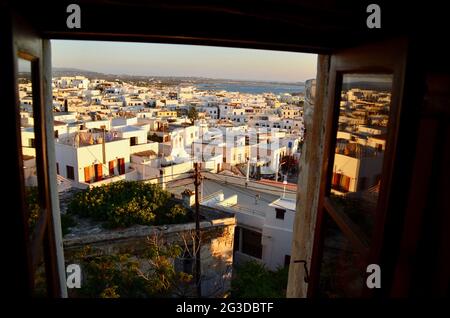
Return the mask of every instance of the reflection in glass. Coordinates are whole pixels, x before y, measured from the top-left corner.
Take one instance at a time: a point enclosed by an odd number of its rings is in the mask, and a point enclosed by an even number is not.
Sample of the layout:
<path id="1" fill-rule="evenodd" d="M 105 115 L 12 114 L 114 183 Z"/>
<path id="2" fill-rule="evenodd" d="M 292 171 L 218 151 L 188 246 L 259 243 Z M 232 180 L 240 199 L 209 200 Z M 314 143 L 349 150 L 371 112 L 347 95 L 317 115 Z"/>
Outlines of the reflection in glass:
<path id="1" fill-rule="evenodd" d="M 365 285 L 365 272 L 366 264 L 363 257 L 355 251 L 351 243 L 343 234 L 332 220 L 327 215 L 324 221 L 324 240 L 322 261 L 320 270 L 319 293 L 319 297 L 331 298 L 354 297 L 360 297 Z"/>
<path id="2" fill-rule="evenodd" d="M 39 213 L 39 208 L 36 166 L 36 146 L 34 130 L 33 105 L 31 75 L 31 62 L 18 58 L 18 66 L 19 70 L 17 82 L 18 82 L 18 93 L 20 104 L 19 108 L 21 125 L 21 135 L 23 166 L 24 171 L 23 172 L 24 177 L 26 201 L 29 213 L 28 218 L 30 227 L 30 231 L 32 231 L 38 219 Z"/>
<path id="3" fill-rule="evenodd" d="M 336 143 L 331 180 L 331 191 L 330 198 L 335 208 L 347 214 L 354 223 L 370 238 L 372 232 L 379 191 L 389 118 L 392 79 L 392 75 L 374 75 L 344 74 L 339 111 L 338 128 L 336 138 Z"/>
<path id="4" fill-rule="evenodd" d="M 23 172 L 25 188 L 25 201 L 27 209 L 27 216 L 30 234 L 30 241 L 37 226 L 40 214 L 40 209 L 36 161 L 36 145 L 34 129 L 33 102 L 31 75 L 31 62 L 20 58 L 18 60 L 18 76 L 17 80 L 18 86 L 18 95 L 20 103 L 19 107 L 21 128 L 22 157 L 23 161 Z M 43 257 L 41 256 L 38 268 L 35 273 L 35 282 L 34 297 L 46 296 L 45 272 L 44 268 Z"/>

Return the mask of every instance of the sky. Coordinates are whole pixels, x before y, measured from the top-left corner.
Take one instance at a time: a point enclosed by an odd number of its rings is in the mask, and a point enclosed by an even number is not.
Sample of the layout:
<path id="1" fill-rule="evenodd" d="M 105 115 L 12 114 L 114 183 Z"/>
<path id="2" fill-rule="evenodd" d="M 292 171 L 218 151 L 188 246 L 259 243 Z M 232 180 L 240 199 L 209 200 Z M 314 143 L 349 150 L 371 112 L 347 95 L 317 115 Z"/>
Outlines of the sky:
<path id="1" fill-rule="evenodd" d="M 301 53 L 248 49 L 166 44 L 120 42 L 52 40 L 52 67 L 62 67 L 75 68 L 97 72 L 120 75 L 165 76 L 187 76 L 226 79 L 295 82 L 301 82 L 316 77 L 316 65 L 317 55 Z"/>
<path id="2" fill-rule="evenodd" d="M 343 81 L 344 83 L 361 82 L 359 81 L 369 82 L 388 83 L 392 82 L 392 74 L 344 74 Z"/>

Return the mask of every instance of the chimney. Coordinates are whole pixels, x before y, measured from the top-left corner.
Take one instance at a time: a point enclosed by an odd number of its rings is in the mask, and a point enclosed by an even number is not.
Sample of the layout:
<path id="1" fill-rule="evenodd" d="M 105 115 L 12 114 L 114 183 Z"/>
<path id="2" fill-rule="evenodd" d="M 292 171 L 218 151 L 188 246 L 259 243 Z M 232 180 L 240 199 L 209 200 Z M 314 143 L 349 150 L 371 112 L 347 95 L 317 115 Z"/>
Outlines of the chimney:
<path id="1" fill-rule="evenodd" d="M 186 189 L 182 192 L 181 196 L 182 194 L 183 205 L 188 208 L 191 208 L 195 203 L 195 192 L 188 189 Z"/>

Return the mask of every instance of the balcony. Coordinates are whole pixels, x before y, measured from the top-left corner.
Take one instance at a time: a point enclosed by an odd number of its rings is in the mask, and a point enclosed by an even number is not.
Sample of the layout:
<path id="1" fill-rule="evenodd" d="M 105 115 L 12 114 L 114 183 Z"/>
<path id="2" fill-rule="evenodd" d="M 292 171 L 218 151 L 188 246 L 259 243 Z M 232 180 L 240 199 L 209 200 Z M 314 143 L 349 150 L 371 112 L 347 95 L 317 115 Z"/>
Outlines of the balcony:
<path id="1" fill-rule="evenodd" d="M 86 186 L 88 187 L 86 188 L 92 188 L 109 184 L 114 182 L 126 180 L 127 181 L 134 181 L 138 180 L 138 174 L 136 169 L 128 169 L 128 170 L 125 174 L 119 175 L 108 176 L 104 176 L 102 180 L 96 182 L 88 183 L 81 183 Z"/>

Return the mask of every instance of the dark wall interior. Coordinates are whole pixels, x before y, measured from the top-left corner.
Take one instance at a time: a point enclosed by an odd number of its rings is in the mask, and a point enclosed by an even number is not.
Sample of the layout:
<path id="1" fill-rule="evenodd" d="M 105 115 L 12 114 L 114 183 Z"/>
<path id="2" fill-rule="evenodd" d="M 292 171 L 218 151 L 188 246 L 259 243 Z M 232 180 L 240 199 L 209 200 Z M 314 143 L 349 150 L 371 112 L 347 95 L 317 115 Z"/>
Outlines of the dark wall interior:
<path id="1" fill-rule="evenodd" d="M 80 5 L 82 13 L 82 25 L 80 30 L 69 30 L 66 26 L 66 6 L 75 1 L 10 1 L 10 5 L 25 14 L 42 32 L 46 36 L 56 38 L 73 38 L 168 42 L 278 49 L 321 53 L 325 53 L 335 49 L 372 41 L 378 38 L 403 34 L 429 34 L 430 30 L 438 30 L 445 25 L 445 12 L 441 1 L 427 1 L 427 5 L 416 5 L 409 1 L 330 0 L 217 0 L 213 1 L 201 0 L 132 0 L 128 1 L 110 0 L 81 0 L 74 2 Z M 378 3 L 381 7 L 382 29 L 368 29 L 366 25 L 367 16 L 366 9 L 369 3 Z"/>
<path id="2" fill-rule="evenodd" d="M 419 295 L 448 293 L 449 275 L 449 190 L 450 108 L 449 55 L 445 46 L 448 41 L 447 13 L 441 1 L 426 1 L 417 6 L 414 2 L 388 1 L 326 0 L 304 1 L 282 0 L 237 0 L 197 1 L 191 0 L 149 1 L 81 0 L 76 2 L 82 7 L 82 29 L 69 30 L 66 26 L 66 7 L 71 1 L 17 1 L 3 2 L 0 7 L 1 27 L 1 99 L 6 107 L 4 131 L 14 131 L 15 110 L 11 107 L 14 100 L 9 93 L 15 91 L 13 61 L 10 53 L 12 34 L 9 13 L 11 9 L 26 17 L 45 38 L 54 38 L 182 43 L 287 50 L 329 54 L 341 48 L 350 47 L 388 37 L 405 36 L 411 40 L 410 61 L 411 69 L 407 76 L 412 104 L 410 121 L 406 120 L 405 125 L 412 127 L 410 139 L 403 135 L 409 156 L 404 159 L 415 174 L 404 179 L 409 181 L 405 186 L 408 192 L 406 204 L 408 208 L 400 226 L 402 254 L 398 255 L 399 263 L 393 293 L 397 295 Z M 382 8 L 382 28 L 378 30 L 368 29 L 365 24 L 367 3 L 377 2 Z M 25 271 L 23 264 L 16 262 L 9 277 L 12 281 L 5 282 L 10 290 L 22 295 L 27 293 L 17 288 L 26 286 L 26 277 L 19 275 Z M 14 165 L 17 146 L 15 137 L 4 142 L 7 167 Z M 11 207 L 13 211 L 21 209 L 21 199 L 18 191 L 14 191 L 16 184 L 10 184 L 9 191 L 6 195 L 16 205 Z M 12 246 L 4 253 L 24 258 L 23 251 Z M 11 218 L 11 223 L 13 228 L 21 228 L 16 219 Z"/>

